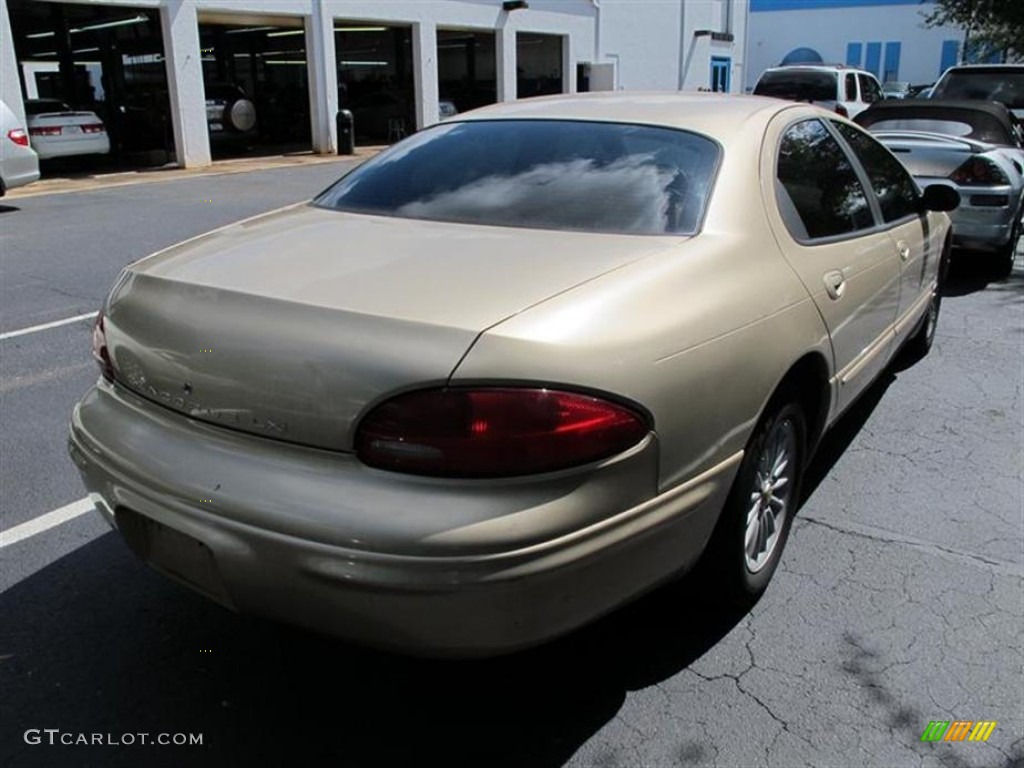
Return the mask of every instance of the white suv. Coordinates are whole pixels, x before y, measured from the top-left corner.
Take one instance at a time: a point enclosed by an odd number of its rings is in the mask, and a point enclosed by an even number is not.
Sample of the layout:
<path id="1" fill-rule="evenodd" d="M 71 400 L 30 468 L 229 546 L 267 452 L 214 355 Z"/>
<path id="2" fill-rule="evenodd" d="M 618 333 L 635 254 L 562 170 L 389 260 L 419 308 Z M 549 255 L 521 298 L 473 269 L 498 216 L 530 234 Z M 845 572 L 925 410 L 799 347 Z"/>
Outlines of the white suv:
<path id="1" fill-rule="evenodd" d="M 833 110 L 843 116 L 852 118 L 875 102 L 883 100 L 882 88 L 875 76 L 865 71 L 841 65 L 813 64 L 802 64 L 770 68 L 764 71 L 754 89 L 754 94 L 796 101 L 812 102 Z"/>

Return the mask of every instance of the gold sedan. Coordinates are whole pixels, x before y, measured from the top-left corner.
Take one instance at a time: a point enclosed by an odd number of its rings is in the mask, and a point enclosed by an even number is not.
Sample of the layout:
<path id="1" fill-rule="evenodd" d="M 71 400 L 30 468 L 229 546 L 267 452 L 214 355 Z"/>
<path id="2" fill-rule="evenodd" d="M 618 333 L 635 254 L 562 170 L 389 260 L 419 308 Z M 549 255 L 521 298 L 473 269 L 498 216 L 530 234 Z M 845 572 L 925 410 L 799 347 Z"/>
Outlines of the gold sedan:
<path id="1" fill-rule="evenodd" d="M 935 331 L 955 193 L 943 186 L 920 191 L 892 154 L 847 120 L 810 106 L 753 97 L 619 93 L 535 99 L 479 110 L 418 133 L 356 169 L 311 202 L 242 222 L 160 252 L 125 269 L 104 306 L 92 342 L 103 376 L 74 410 L 69 448 L 100 510 L 146 562 L 226 605 L 375 645 L 430 655 L 488 655 L 522 648 L 570 631 L 703 560 L 714 585 L 740 602 L 757 599 L 779 562 L 799 498 L 801 472 L 824 432 L 907 343 L 926 353 Z"/>

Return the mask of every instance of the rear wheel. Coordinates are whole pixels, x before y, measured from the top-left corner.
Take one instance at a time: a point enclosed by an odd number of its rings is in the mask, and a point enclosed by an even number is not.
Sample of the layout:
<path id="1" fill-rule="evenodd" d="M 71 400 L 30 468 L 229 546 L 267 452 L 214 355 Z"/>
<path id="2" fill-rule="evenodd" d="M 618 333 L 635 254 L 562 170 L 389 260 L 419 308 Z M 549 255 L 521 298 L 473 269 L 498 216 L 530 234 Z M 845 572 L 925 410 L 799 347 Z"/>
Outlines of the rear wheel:
<path id="1" fill-rule="evenodd" d="M 795 401 L 780 399 L 763 417 L 749 443 L 729 496 L 704 557 L 708 574 L 727 597 L 742 605 L 752 603 L 764 592 L 780 560 L 798 504 L 806 444 L 806 419 L 802 409 Z"/>

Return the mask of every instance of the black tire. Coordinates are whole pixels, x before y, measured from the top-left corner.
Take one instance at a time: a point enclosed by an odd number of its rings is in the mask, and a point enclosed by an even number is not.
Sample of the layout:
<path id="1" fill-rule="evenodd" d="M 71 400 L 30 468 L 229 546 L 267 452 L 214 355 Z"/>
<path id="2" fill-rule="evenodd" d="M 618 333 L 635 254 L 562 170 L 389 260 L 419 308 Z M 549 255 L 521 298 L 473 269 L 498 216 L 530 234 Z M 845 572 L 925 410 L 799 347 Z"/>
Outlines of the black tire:
<path id="1" fill-rule="evenodd" d="M 995 276 L 999 279 L 1007 278 L 1012 272 L 1016 256 L 1017 245 L 1022 233 L 1021 217 L 1018 216 L 1013 229 L 1008 243 L 995 252 L 993 272 Z"/>
<path id="2" fill-rule="evenodd" d="M 785 397 L 777 397 L 766 411 L 750 440 L 731 490 L 701 563 L 704 578 L 711 579 L 709 586 L 728 600 L 741 607 L 752 605 L 766 589 L 780 561 L 800 499 L 800 489 L 807 448 L 806 416 L 797 401 Z M 754 534 L 751 547 L 747 540 L 751 529 L 749 521 L 764 514 L 765 510 L 779 508 L 775 504 L 765 501 L 765 485 L 772 482 L 764 476 L 775 477 L 774 468 L 769 465 L 779 446 L 779 440 L 785 443 L 789 461 L 775 480 L 785 478 L 785 484 L 778 488 L 777 497 L 782 500 L 781 516 L 772 515 L 772 524 L 765 528 L 756 528 L 757 532 L 770 529 L 777 537 L 764 540 L 765 551 L 759 554 L 760 562 L 752 562 L 751 549 L 761 549 L 761 542 Z"/>

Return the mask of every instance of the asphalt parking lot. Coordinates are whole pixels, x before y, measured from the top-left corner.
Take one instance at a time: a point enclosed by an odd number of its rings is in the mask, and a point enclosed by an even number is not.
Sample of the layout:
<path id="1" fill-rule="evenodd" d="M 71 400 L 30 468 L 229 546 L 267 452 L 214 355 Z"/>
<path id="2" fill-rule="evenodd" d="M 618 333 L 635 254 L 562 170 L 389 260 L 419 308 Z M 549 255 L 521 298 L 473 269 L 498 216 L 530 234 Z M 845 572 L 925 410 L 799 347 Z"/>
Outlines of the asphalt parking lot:
<path id="1" fill-rule="evenodd" d="M 764 598 L 746 615 L 716 605 L 703 585 L 690 580 L 665 588 L 557 643 L 509 658 L 470 662 L 423 661 L 380 654 L 227 611 L 147 570 L 93 512 L 0 547 L 0 764 L 7 766 L 222 765 L 667 767 L 672 766 L 1024 766 L 1024 286 L 1024 262 L 1006 281 L 995 281 L 971 254 L 957 254 L 946 290 L 935 348 L 922 362 L 898 361 L 829 434 L 809 472 L 803 502 L 779 572 Z M 95 379 L 87 319 L 12 336 L 14 332 L 94 312 L 122 266 L 148 253 L 225 223 L 310 197 L 340 174 L 341 163 L 0 200 L 0 530 L 6 531 L 83 498 L 84 492 L 65 450 L 66 422 L 74 403 Z M 921 742 L 921 734 L 932 720 L 996 720 L 988 743 Z M 119 745 L 29 744 L 29 729 L 103 735 Z M 127 744 L 124 734 L 201 734 L 202 745 Z"/>

